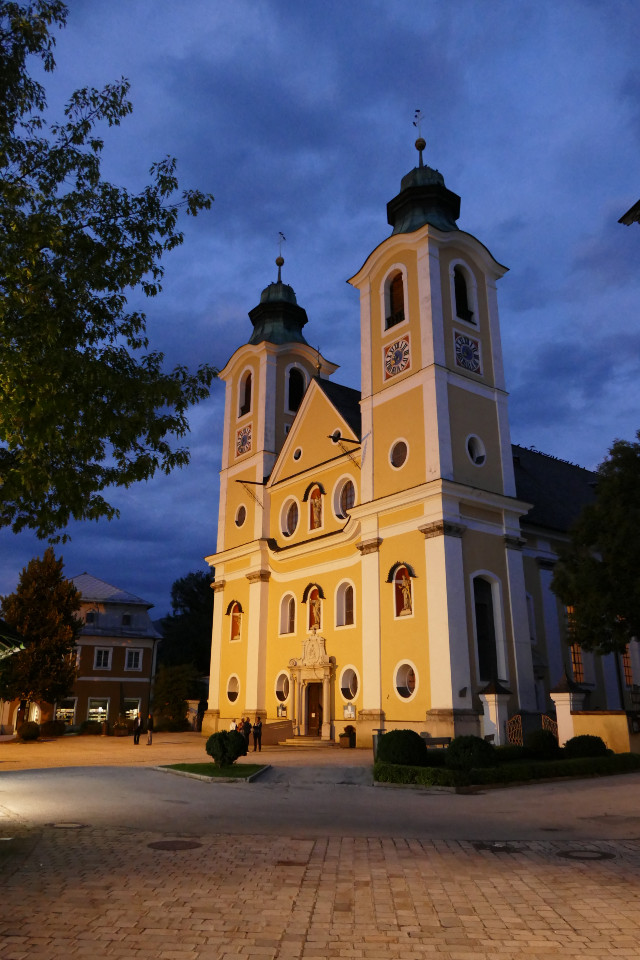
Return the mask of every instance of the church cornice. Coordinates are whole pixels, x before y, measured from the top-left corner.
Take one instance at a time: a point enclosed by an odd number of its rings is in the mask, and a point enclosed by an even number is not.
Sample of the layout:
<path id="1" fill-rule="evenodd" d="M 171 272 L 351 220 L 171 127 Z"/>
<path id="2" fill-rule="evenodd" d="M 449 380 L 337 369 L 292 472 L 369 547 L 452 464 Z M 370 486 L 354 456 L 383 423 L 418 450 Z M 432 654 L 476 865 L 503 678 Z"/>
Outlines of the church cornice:
<path id="1" fill-rule="evenodd" d="M 445 520 L 438 520 L 419 527 L 418 530 L 424 535 L 425 539 L 429 539 L 441 536 L 450 536 L 461 539 L 467 527 L 464 525 Z"/>

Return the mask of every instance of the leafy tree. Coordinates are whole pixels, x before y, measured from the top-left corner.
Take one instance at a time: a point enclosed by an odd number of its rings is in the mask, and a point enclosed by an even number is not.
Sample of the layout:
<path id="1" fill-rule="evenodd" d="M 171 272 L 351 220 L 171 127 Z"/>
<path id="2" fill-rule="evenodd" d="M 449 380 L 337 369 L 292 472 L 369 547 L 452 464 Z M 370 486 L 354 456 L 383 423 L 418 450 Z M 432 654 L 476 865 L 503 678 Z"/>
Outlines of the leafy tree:
<path id="1" fill-rule="evenodd" d="M 193 690 L 197 683 L 197 676 L 193 666 L 186 664 L 175 666 L 160 666 L 155 678 L 153 700 L 154 711 L 167 720 L 177 722 L 185 719 L 187 712 L 187 700 L 192 698 Z"/>
<path id="2" fill-rule="evenodd" d="M 174 582 L 171 589 L 172 614 L 164 618 L 162 622 L 163 639 L 159 651 L 159 662 L 166 665 L 192 664 L 200 675 L 208 675 L 210 666 L 212 618 L 213 612 L 213 592 L 210 587 L 213 574 L 200 571 L 190 573 Z"/>
<path id="3" fill-rule="evenodd" d="M 623 652 L 630 640 L 640 638 L 640 539 L 637 534 L 640 523 L 640 430 L 636 442 L 616 440 L 610 450 L 608 458 L 598 468 L 594 502 L 585 508 L 571 531 L 570 540 L 555 569 L 552 588 L 562 602 L 572 609 L 569 622 L 571 642 L 598 653 Z"/>
<path id="4" fill-rule="evenodd" d="M 73 92 L 60 122 L 47 122 L 45 88 L 27 72 L 29 58 L 39 59 L 47 72 L 54 69 L 52 30 L 65 25 L 68 10 L 62 0 L 35 0 L 30 4 L 0 1 L 0 527 L 29 528 L 54 542 L 71 519 L 113 518 L 118 512 L 101 494 L 109 486 L 126 486 L 188 463 L 189 452 L 175 443 L 188 432 L 187 409 L 207 396 L 215 370 L 206 364 L 193 373 L 181 366 L 166 371 L 162 353 L 148 350 L 145 313 L 128 308 L 127 297 L 136 287 L 152 298 L 161 290 L 161 255 L 183 242 L 177 219 L 181 210 L 192 216 L 209 207 L 213 197 L 196 190 L 179 191 L 175 160 L 169 157 L 151 166 L 152 183 L 136 195 L 101 178 L 100 157 L 103 145 L 98 126 L 116 127 L 132 110 L 125 78 L 99 91 L 90 87 Z"/>
<path id="5" fill-rule="evenodd" d="M 9 700 L 16 699 L 52 703 L 71 694 L 76 676 L 75 643 L 83 623 L 75 615 L 80 606 L 80 595 L 72 583 L 63 576 L 63 560 L 56 558 L 52 548 L 47 548 L 42 559 L 36 557 L 23 569 L 15 592 L 0 599 L 0 615 L 21 640 L 25 649 L 0 660 L 0 698 Z"/>

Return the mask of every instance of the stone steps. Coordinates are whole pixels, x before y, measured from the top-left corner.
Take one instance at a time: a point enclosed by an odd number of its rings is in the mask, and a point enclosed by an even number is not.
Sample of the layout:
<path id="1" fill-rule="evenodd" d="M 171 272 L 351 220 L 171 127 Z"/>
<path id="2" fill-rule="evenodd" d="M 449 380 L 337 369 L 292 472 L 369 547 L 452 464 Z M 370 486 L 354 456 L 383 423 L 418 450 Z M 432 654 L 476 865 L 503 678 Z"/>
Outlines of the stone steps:
<path id="1" fill-rule="evenodd" d="M 289 738 L 283 741 L 279 741 L 279 746 L 286 746 L 312 748 L 321 748 L 336 747 L 339 745 L 334 741 L 321 740 L 320 738 L 311 736 L 299 736 L 297 737 Z"/>

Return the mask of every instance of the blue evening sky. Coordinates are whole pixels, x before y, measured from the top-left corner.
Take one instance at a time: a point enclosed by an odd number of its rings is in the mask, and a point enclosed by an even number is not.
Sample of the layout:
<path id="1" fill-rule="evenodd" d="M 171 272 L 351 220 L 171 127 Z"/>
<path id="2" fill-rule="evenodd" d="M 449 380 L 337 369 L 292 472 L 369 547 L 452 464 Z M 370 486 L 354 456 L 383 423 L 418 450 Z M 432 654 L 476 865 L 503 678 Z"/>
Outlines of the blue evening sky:
<path id="1" fill-rule="evenodd" d="M 640 225 L 618 225 L 618 219 L 640 196 L 640 58 L 640 4 L 632 0 L 332 0 L 70 0 L 69 25 L 58 36 L 56 73 L 46 79 L 52 115 L 60 116 L 66 96 L 75 88 L 128 77 L 135 111 L 118 129 L 105 130 L 104 174 L 131 189 L 144 186 L 151 163 L 169 154 L 178 157 L 180 182 L 215 194 L 212 211 L 184 221 L 185 244 L 165 258 L 164 293 L 144 302 L 152 348 L 164 350 L 168 364 L 224 363 L 252 331 L 247 314 L 275 274 L 278 230 L 286 235 L 284 276 L 308 314 L 307 340 L 342 367 L 332 379 L 359 387 L 359 307 L 357 293 L 345 283 L 388 232 L 385 204 L 398 192 L 401 177 L 416 164 L 414 110 L 422 109 L 427 163 L 443 172 L 447 186 L 463 198 L 459 226 L 479 238 L 510 271 L 498 286 L 513 441 L 586 466 L 596 467 L 616 437 L 632 439 L 640 425 Z M 86 571 L 155 603 L 154 617 L 169 612 L 171 582 L 192 570 L 207 569 L 201 558 L 215 550 L 224 385 L 215 382 L 210 397 L 190 414 L 192 464 L 181 471 L 110 495 L 121 512 L 120 520 L 72 526 L 72 541 L 60 548 L 68 576 Z M 21 568 L 47 544 L 3 529 L 0 533 L 0 594 L 14 589 Z"/>

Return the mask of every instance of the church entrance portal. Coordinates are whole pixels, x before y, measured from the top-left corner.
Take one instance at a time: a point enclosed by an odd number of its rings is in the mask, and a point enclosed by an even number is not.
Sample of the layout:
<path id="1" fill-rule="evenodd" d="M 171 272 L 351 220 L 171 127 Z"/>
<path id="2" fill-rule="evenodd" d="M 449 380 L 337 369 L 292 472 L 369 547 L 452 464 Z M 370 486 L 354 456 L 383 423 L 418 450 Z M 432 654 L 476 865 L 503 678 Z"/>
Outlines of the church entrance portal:
<path id="1" fill-rule="evenodd" d="M 317 682 L 307 683 L 307 721 L 306 728 L 309 736 L 320 736 L 322 732 L 322 683 Z"/>

